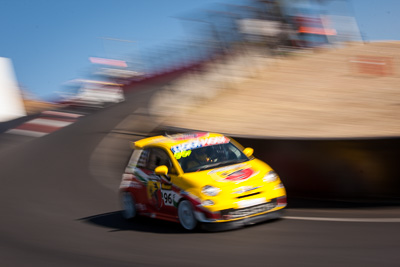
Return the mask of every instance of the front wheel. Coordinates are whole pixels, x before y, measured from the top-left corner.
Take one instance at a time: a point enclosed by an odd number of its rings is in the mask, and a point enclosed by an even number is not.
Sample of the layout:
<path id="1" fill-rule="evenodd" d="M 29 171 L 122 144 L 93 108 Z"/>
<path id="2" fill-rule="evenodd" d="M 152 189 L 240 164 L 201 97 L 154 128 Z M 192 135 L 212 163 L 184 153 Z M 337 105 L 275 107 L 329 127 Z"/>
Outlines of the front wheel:
<path id="1" fill-rule="evenodd" d="M 122 205 L 123 209 L 122 211 L 122 215 L 125 219 L 130 220 L 136 217 L 137 214 L 136 205 L 135 199 L 133 197 L 130 192 L 123 192 L 122 195 Z"/>
<path id="2" fill-rule="evenodd" d="M 179 221 L 183 228 L 187 230 L 194 230 L 197 225 L 197 220 L 194 213 L 193 206 L 190 201 L 186 200 L 184 200 L 179 203 L 178 210 L 178 215 Z"/>

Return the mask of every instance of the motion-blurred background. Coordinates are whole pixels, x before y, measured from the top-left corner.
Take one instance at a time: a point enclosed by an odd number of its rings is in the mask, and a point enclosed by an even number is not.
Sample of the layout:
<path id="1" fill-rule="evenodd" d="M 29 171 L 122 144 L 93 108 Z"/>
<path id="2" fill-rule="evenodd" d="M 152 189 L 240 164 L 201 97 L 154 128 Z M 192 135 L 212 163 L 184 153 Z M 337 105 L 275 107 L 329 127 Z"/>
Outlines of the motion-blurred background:
<path id="1" fill-rule="evenodd" d="M 398 40 L 398 33 L 393 26 L 396 22 L 398 2 L 388 0 L 377 3 L 373 1 L 308 0 L 262 1 L 245 0 L 212 2 L 175 1 L 120 1 L 116 4 L 109 1 L 69 1 L 65 3 L 50 3 L 46 1 L 4 1 L 2 3 L 2 43 L 0 56 L 11 60 L 5 68 L 12 71 L 2 70 L 2 79 L 16 80 L 16 89 L 24 100 L 25 111 L 29 114 L 52 105 L 67 101 L 90 102 L 95 98 L 118 101 L 118 87 L 126 88 L 126 84 L 165 72 L 201 64 L 181 81 L 177 87 L 185 87 L 184 83 L 202 84 L 208 89 L 192 89 L 191 94 L 197 94 L 196 98 L 210 98 L 220 91 L 214 87 L 235 87 L 226 84 L 225 80 L 236 83 L 245 78 L 257 79 L 261 81 L 270 80 L 266 75 L 274 76 L 272 72 L 280 70 L 273 64 L 283 58 L 301 54 L 302 58 L 318 49 L 329 47 L 331 52 L 335 50 L 343 58 L 322 56 L 314 67 L 328 66 L 335 60 L 343 64 L 331 68 L 336 72 L 341 71 L 343 75 L 396 76 L 396 44 L 381 45 L 377 48 L 361 47 L 346 50 L 350 42 L 365 44 L 373 41 Z M 248 90 L 254 85 L 239 85 L 241 94 L 259 94 Z M 296 86 L 321 92 L 319 84 L 305 84 Z M 306 63 L 299 63 L 286 71 L 301 72 Z M 292 78 L 297 80 L 315 70 L 310 69 Z M 269 88 L 269 93 L 278 91 L 269 85 L 262 85 Z M 312 92 L 299 89 L 304 97 Z M 339 83 L 342 76 L 330 76 Z M 327 74 L 319 80 L 328 81 Z M 281 92 L 287 96 L 293 92 Z M 285 84 L 294 84 L 288 79 Z M 192 100 L 184 105 L 193 105 Z M 282 82 L 286 80 L 275 78 Z"/>
<path id="2" fill-rule="evenodd" d="M 400 156 L 399 32 L 400 2 L 396 0 L 221 0 L 217 3 L 211 0 L 194 1 L 182 0 L 77 0 L 61 1 L 39 0 L 0 0 L 0 212 L 0 257 L 2 266 L 263 266 L 398 266 L 400 174 L 398 164 Z M 193 130 L 221 132 L 233 137 L 243 145 L 254 148 L 255 156 L 270 164 L 280 176 L 288 192 L 288 205 L 283 219 L 234 231 L 209 234 L 184 232 L 177 224 L 142 218 L 134 222 L 126 222 L 121 218 L 118 191 L 123 171 L 131 151 L 130 142 L 152 135 Z"/>

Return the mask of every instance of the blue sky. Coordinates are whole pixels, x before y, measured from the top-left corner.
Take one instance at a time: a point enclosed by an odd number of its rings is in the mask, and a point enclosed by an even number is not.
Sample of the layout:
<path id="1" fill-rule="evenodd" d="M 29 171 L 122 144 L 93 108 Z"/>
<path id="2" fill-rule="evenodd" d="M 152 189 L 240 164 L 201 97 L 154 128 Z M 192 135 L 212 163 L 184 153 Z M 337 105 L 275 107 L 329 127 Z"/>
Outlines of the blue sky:
<path id="1" fill-rule="evenodd" d="M 131 53 L 138 58 L 144 53 L 159 48 L 166 44 L 187 38 L 188 29 L 182 26 L 182 22 L 174 17 L 188 16 L 197 10 L 207 9 L 216 3 L 238 3 L 234 0 L 90 0 L 0 0 L 0 57 L 6 57 L 11 58 L 18 81 L 29 91 L 43 99 L 50 99 L 54 91 L 62 91 L 66 81 L 83 77 L 90 71 L 91 67 L 88 57 L 117 57 L 125 53 Z M 354 12 L 363 35 L 369 40 L 400 40 L 400 0 L 351 0 L 347 1 L 339 0 L 333 0 L 330 5 L 334 9 Z M 134 41 L 136 43 L 125 43 L 101 39 L 100 37 L 108 37 Z"/>

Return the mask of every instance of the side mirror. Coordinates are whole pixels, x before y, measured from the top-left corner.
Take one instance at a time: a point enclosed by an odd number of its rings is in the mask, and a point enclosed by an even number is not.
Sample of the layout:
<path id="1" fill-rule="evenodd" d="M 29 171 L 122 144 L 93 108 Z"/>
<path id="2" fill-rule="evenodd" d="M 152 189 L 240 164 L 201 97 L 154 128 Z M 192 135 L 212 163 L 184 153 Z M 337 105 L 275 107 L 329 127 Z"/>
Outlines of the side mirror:
<path id="1" fill-rule="evenodd" d="M 155 168 L 155 173 L 158 175 L 167 175 L 168 171 L 168 170 L 167 166 L 163 165 L 159 166 Z"/>
<path id="2" fill-rule="evenodd" d="M 244 149 L 243 152 L 247 157 L 249 157 L 253 155 L 254 149 L 249 147 L 248 147 Z"/>

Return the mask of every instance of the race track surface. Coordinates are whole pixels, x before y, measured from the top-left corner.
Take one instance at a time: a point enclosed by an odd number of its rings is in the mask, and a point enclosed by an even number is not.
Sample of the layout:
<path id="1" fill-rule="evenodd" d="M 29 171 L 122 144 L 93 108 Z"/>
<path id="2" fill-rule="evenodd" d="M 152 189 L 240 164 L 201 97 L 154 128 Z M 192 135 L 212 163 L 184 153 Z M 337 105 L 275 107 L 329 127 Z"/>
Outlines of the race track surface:
<path id="1" fill-rule="evenodd" d="M 0 204 L 1 213 L 0 228 L 0 252 L 1 266 L 398 266 L 400 261 L 400 213 L 398 207 L 389 207 L 365 205 L 326 205 L 313 200 L 306 203 L 295 201 L 289 206 L 283 219 L 255 225 L 232 231 L 208 233 L 199 231 L 191 233 L 185 231 L 177 224 L 152 219 L 142 218 L 134 222 L 126 222 L 121 218 L 117 192 L 123 167 L 129 154 L 129 140 L 136 140 L 153 127 L 146 115 L 147 100 L 161 84 L 153 84 L 131 93 L 125 102 L 85 116 L 69 126 L 43 137 L 31 139 L 8 146 L 0 139 L 0 179 L 1 183 Z M 128 129 L 137 135 L 127 135 Z"/>

